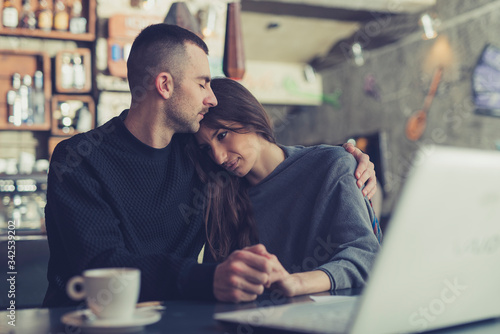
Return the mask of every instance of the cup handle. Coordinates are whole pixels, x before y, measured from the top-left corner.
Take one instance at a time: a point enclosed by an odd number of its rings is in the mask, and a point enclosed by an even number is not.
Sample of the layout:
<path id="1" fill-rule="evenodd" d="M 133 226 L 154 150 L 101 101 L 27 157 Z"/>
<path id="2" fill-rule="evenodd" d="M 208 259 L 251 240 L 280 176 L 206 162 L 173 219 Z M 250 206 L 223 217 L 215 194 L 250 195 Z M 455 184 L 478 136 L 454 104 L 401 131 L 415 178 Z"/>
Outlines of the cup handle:
<path id="1" fill-rule="evenodd" d="M 66 287 L 66 291 L 68 295 L 71 299 L 76 300 L 76 301 L 81 300 L 85 297 L 84 280 L 82 276 L 73 276 L 67 283 Z M 78 291 L 74 288 L 78 285 L 82 286 L 82 287 L 81 291 Z"/>

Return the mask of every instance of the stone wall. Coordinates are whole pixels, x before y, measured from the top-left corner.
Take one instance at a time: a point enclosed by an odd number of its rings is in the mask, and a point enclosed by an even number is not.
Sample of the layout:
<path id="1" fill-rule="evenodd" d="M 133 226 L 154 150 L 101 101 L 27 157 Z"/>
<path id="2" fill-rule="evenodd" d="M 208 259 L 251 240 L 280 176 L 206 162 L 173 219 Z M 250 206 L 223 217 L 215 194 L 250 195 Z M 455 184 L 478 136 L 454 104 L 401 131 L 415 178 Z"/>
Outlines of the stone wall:
<path id="1" fill-rule="evenodd" d="M 500 1 L 450 0 L 439 0 L 433 10 L 441 20 L 438 39 L 423 40 L 419 31 L 393 44 L 365 53 L 365 64 L 359 67 L 349 60 L 320 72 L 323 78 L 324 94 L 330 94 L 341 89 L 340 109 L 326 103 L 319 107 L 295 108 L 280 106 L 266 106 L 275 119 L 278 141 L 285 144 L 309 144 L 323 143 L 336 144 L 341 143 L 351 136 L 384 133 L 386 140 L 386 155 L 384 200 L 380 216 L 389 218 L 407 173 L 413 163 L 413 158 L 417 149 L 424 144 L 436 144 L 487 149 L 500 149 L 500 118 L 476 115 L 472 99 L 472 72 L 486 44 L 500 45 Z M 414 143 L 405 137 L 405 125 L 409 116 L 415 111 L 422 108 L 435 69 L 439 64 L 444 67 L 442 79 L 428 115 L 427 127 L 421 139 Z M 369 76 L 374 79 L 378 97 L 364 93 L 365 79 Z"/>

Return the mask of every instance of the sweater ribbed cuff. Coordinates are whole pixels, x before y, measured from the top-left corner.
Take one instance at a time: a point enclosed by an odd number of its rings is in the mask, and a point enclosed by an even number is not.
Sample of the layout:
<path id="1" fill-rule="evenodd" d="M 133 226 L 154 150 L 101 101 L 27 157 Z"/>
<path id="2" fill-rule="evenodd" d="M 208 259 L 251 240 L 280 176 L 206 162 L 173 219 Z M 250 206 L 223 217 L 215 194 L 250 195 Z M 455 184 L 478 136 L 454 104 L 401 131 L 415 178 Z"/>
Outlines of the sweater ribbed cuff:
<path id="1" fill-rule="evenodd" d="M 330 291 L 334 291 L 336 290 L 335 281 L 330 271 L 327 270 L 323 268 L 320 267 L 315 269 L 316 270 L 320 270 L 327 274 L 328 278 L 329 277 L 331 285 L 330 287 Z"/>

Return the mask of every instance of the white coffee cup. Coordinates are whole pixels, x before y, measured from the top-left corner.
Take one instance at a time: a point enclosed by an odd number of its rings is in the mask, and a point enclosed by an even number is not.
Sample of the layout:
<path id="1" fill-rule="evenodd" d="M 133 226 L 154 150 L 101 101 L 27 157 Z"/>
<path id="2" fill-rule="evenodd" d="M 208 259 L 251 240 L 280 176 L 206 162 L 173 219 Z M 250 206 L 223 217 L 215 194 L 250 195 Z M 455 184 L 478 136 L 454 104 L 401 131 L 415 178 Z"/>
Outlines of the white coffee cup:
<path id="1" fill-rule="evenodd" d="M 76 276 L 70 279 L 66 286 L 67 295 L 74 300 L 81 300 L 85 298 L 89 309 L 99 318 L 104 319 L 129 319 L 133 316 L 139 296 L 140 286 L 140 270 L 133 268 L 105 268 L 97 269 L 85 270 L 81 276 Z M 76 286 L 81 286 L 81 290 L 77 290 Z"/>

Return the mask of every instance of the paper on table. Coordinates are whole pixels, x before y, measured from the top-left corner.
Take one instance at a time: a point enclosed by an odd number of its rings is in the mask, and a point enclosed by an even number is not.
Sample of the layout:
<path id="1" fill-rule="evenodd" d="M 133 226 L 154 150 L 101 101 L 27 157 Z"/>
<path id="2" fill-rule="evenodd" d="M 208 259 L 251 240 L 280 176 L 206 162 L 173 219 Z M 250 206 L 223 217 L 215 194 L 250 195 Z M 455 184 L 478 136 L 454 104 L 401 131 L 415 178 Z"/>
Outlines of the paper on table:
<path id="1" fill-rule="evenodd" d="M 313 295 L 309 296 L 313 301 L 318 302 L 333 302 L 338 301 L 336 302 L 354 301 L 359 298 L 357 297 L 359 296 L 340 296 L 336 295 L 320 296 L 311 296 Z"/>

